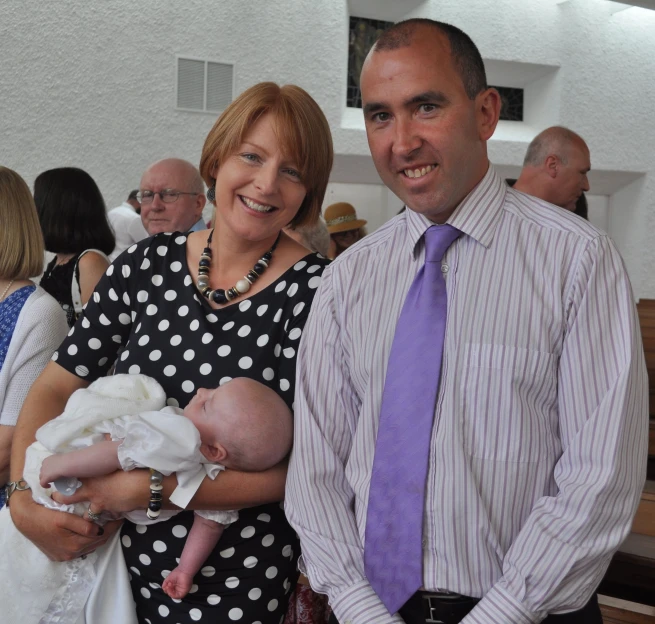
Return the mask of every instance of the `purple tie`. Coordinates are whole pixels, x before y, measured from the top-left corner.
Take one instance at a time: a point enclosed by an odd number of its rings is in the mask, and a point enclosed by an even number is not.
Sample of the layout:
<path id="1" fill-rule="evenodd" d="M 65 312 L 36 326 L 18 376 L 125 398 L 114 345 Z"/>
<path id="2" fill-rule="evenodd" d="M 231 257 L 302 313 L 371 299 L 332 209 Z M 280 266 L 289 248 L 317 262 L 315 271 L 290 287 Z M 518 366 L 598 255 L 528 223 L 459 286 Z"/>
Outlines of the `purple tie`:
<path id="1" fill-rule="evenodd" d="M 397 324 L 388 365 L 383 395 L 369 495 L 365 539 L 364 560 L 367 579 L 390 613 L 396 613 L 423 584 L 422 530 L 426 480 L 431 436 L 441 369 L 447 308 L 446 286 L 440 265 L 445 251 L 462 232 L 449 225 L 431 226 L 425 233 L 426 260 L 410 287 Z"/>

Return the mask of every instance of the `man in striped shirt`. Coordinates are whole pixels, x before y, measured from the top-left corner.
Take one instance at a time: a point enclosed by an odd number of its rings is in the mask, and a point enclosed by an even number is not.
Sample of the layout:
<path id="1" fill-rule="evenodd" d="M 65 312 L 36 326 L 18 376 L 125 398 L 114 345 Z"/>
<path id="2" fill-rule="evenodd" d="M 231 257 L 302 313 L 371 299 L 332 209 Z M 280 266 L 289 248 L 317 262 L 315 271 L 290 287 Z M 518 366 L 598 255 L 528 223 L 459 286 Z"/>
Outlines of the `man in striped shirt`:
<path id="1" fill-rule="evenodd" d="M 374 162 L 384 182 L 409 208 L 340 256 L 325 272 L 300 344 L 295 407 L 295 443 L 287 483 L 286 510 L 302 541 L 301 566 L 316 590 L 327 594 L 340 624 L 437 622 L 475 624 L 581 623 L 601 621 L 597 604 L 589 601 L 612 556 L 629 531 L 644 480 L 647 439 L 647 376 L 631 287 L 620 256 L 608 236 L 560 208 L 507 187 L 489 163 L 486 144 L 496 126 L 500 106 L 498 92 L 487 88 L 481 55 L 464 32 L 442 23 L 411 19 L 392 27 L 381 37 L 365 61 L 361 81 L 367 135 Z M 369 491 L 388 358 L 404 299 L 425 258 L 423 235 L 431 225 L 447 223 L 463 232 L 442 257 L 448 306 L 442 364 L 431 435 L 423 520 L 423 585 L 398 614 L 389 612 L 365 575 L 364 558 Z M 412 404 L 407 406 L 406 427 L 413 430 Z M 457 616 L 449 604 L 469 605 Z M 410 601 L 419 615 L 407 616 Z"/>

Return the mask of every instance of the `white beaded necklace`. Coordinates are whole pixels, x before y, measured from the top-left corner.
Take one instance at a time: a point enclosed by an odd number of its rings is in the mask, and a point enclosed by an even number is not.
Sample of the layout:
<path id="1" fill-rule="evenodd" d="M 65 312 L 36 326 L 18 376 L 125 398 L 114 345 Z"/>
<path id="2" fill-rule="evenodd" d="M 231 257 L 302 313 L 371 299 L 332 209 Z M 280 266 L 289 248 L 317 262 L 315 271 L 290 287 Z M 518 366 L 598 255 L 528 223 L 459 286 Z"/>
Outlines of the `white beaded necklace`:
<path id="1" fill-rule="evenodd" d="M 0 297 L 0 301 L 4 300 L 5 298 L 5 296 L 13 284 L 15 280 L 13 279 L 12 279 L 7 286 Z"/>
<path id="2" fill-rule="evenodd" d="M 281 236 L 281 230 L 278 235 L 271 249 L 263 255 L 248 273 L 232 287 L 226 290 L 222 289 L 213 290 L 209 285 L 209 274 L 211 266 L 212 256 L 211 244 L 214 231 L 213 228 L 210 233 L 205 247 L 200 257 L 199 263 L 197 283 L 197 289 L 205 298 L 218 304 L 224 304 L 242 295 L 249 291 L 251 286 L 268 267 Z"/>

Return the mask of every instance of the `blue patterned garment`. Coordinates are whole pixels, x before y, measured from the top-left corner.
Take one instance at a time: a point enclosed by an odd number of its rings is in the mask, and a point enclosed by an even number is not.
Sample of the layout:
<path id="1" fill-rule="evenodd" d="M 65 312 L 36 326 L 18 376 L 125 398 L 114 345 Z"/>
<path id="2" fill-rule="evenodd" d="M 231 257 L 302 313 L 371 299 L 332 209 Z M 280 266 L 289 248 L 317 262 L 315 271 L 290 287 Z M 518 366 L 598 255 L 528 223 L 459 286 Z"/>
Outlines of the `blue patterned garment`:
<path id="1" fill-rule="evenodd" d="M 27 299 L 35 290 L 36 286 L 26 286 L 15 291 L 0 303 L 0 370 L 4 363 L 11 339 L 20 313 Z M 0 483 L 0 509 L 5 505 L 5 495 L 4 486 Z"/>
<path id="2" fill-rule="evenodd" d="M 16 324 L 19 315 L 27 299 L 35 290 L 36 286 L 26 286 L 15 291 L 0 303 L 0 370 L 2 368 Z"/>

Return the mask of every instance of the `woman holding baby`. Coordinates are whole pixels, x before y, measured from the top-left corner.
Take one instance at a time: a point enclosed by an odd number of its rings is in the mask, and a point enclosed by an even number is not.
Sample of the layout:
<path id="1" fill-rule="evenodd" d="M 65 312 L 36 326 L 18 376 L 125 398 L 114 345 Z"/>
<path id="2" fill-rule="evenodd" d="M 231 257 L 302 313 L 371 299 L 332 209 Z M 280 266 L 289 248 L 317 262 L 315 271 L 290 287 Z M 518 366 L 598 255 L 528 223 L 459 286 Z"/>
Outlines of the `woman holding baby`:
<path id="1" fill-rule="evenodd" d="M 328 123 L 315 101 L 299 87 L 262 83 L 247 90 L 228 107 L 206 138 L 199 169 L 209 188 L 208 198 L 216 206 L 213 231 L 159 234 L 131 247 L 109 267 L 81 317 L 27 397 L 15 434 L 11 480 L 20 480 L 24 453 L 39 427 L 62 412 L 71 393 L 107 373 L 119 353 L 115 372 L 149 375 L 163 387 L 169 405 L 184 408 L 199 388 L 215 388 L 235 377 L 249 377 L 272 388 L 291 407 L 293 401 L 296 352 L 309 309 L 326 262 L 282 233 L 284 226 L 310 224 L 317 221 L 332 164 L 332 144 Z M 145 526 L 124 522 L 121 538 L 139 622 L 232 621 L 278 623 L 286 610 L 289 591 L 295 585 L 298 542 L 282 511 L 286 466 L 284 462 L 265 472 L 224 471 L 213 481 L 205 479 L 187 506 L 187 510 L 239 510 L 239 520 L 228 526 L 183 601 L 170 599 L 160 587 L 180 556 L 194 517 L 187 511 L 166 522 Z M 53 560 L 69 560 L 93 551 L 117 529 L 118 523 L 108 523 L 103 530 L 88 520 L 35 505 L 28 491 L 13 493 L 9 506 L 17 528 Z M 84 480 L 82 488 L 65 502 L 89 501 L 91 513 L 146 510 L 150 497 L 150 472 L 138 469 Z M 177 485 L 175 474 L 163 479 L 163 508 L 178 509 L 167 500 Z"/>

